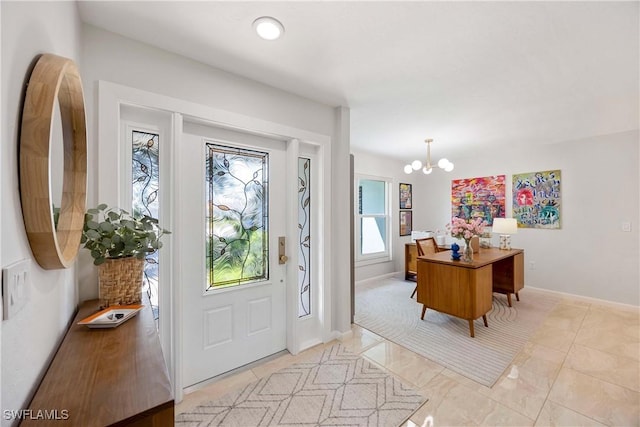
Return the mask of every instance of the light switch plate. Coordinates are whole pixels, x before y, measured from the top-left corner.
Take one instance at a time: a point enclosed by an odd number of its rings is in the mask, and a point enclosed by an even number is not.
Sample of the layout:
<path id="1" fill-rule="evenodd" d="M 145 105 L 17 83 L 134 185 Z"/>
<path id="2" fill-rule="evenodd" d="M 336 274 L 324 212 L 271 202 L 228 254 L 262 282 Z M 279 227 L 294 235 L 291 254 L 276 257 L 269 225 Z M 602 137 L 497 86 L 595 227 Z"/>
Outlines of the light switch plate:
<path id="1" fill-rule="evenodd" d="M 28 302 L 30 294 L 30 261 L 26 259 L 12 264 L 2 269 L 2 284 L 3 306 L 3 316 L 4 320 L 10 319 L 18 313 L 24 306 Z"/>
<path id="2" fill-rule="evenodd" d="M 631 222 L 625 221 L 621 223 L 621 228 L 623 232 L 631 232 Z"/>

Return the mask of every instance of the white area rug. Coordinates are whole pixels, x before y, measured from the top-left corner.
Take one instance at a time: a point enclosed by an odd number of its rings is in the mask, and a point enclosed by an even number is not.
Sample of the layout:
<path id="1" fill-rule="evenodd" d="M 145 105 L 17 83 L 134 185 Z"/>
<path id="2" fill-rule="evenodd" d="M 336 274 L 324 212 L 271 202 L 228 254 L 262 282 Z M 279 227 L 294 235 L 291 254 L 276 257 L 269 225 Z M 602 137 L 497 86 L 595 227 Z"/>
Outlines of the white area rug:
<path id="1" fill-rule="evenodd" d="M 181 426 L 314 426 L 330 425 L 380 427 L 400 425 L 427 400 L 415 390 L 407 386 L 362 358 L 347 351 L 340 344 L 336 344 L 304 362 L 292 365 L 218 399 L 176 416 L 176 425 Z"/>
<path id="2" fill-rule="evenodd" d="M 558 301 L 555 297 L 532 292 L 521 291 L 519 303 L 512 294 L 513 307 L 508 307 L 506 295 L 494 294 L 492 310 L 487 314 L 489 328 L 484 326 L 481 318 L 475 321 L 475 338 L 470 338 L 468 321 L 428 309 L 424 321 L 420 319 L 422 305 L 410 298 L 416 283 L 397 279 L 383 279 L 356 286 L 356 304 L 355 323 L 389 340 L 405 347 L 472 380 L 489 387 L 495 383 Z"/>

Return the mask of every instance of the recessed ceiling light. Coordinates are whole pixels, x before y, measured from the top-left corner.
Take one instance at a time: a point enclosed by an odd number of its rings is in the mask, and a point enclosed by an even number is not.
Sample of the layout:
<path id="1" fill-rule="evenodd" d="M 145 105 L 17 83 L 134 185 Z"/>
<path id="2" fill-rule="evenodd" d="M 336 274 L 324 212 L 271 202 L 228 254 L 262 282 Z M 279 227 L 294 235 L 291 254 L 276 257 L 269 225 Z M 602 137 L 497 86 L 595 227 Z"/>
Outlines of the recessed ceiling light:
<path id="1" fill-rule="evenodd" d="M 279 21 L 272 17 L 265 16 L 257 19 L 253 22 L 253 27 L 260 38 L 267 40 L 275 40 L 281 37 L 284 32 L 284 27 Z"/>

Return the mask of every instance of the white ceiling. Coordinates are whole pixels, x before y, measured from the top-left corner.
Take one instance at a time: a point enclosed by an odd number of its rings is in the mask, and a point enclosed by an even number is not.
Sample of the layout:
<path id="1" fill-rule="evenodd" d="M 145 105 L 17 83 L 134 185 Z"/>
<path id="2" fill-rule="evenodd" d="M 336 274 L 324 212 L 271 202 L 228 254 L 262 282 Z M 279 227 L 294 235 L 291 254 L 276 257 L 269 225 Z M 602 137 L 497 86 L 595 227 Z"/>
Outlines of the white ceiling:
<path id="1" fill-rule="evenodd" d="M 315 1 L 293 2 L 221 2 L 149 1 L 103 2 L 79 2 L 80 15 L 85 22 L 332 106 L 341 105 L 351 107 L 351 147 L 406 160 L 425 156 L 424 138 L 433 137 L 432 152 L 435 159 L 445 155 L 453 160 L 490 148 L 558 142 L 639 128 L 639 2 L 335 2 Z M 263 14 L 278 18 L 286 27 L 285 37 L 275 42 L 262 41 L 253 33 L 252 22 Z"/>

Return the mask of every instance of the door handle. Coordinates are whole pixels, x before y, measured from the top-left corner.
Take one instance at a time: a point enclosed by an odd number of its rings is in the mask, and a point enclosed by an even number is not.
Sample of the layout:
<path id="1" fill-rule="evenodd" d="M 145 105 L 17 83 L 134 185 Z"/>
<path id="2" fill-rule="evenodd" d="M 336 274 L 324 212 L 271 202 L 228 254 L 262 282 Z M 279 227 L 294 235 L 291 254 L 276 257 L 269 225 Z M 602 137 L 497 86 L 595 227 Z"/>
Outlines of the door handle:
<path id="1" fill-rule="evenodd" d="M 278 260 L 279 264 L 284 264 L 287 262 L 288 258 L 285 254 L 285 237 L 281 235 L 278 239 Z"/>

